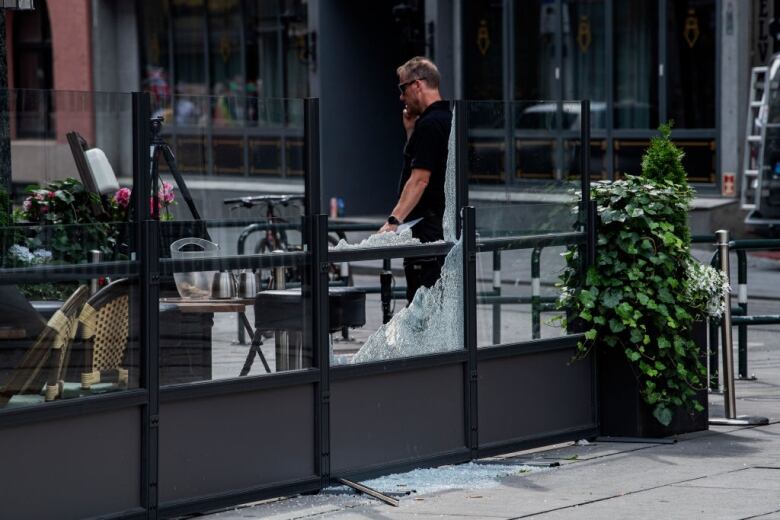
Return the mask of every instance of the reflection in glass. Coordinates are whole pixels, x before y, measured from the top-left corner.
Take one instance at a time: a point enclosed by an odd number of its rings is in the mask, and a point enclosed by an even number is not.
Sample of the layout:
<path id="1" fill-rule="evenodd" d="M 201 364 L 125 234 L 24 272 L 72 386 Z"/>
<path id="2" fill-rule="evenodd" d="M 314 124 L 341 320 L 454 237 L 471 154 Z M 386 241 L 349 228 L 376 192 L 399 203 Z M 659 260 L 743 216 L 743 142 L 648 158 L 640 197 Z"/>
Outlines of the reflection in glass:
<path id="1" fill-rule="evenodd" d="M 637 0 L 630 2 L 614 2 L 614 60 L 615 64 L 614 85 L 615 106 L 614 111 L 614 126 L 621 129 L 640 128 L 646 129 L 658 126 L 658 6 L 656 0 Z"/>
<path id="2" fill-rule="evenodd" d="M 477 317 L 478 346 L 482 347 L 564 335 L 565 331 L 550 321 L 556 316 L 555 303 L 560 293 L 555 284 L 564 264 L 561 254 L 565 248 L 561 246 L 540 247 L 532 244 L 522 249 L 507 249 L 498 246 L 494 250 L 484 251 L 477 255 L 477 288 L 478 294 Z M 553 203 L 516 203 L 479 205 L 476 212 L 477 220 L 477 232 L 481 240 L 488 242 L 505 238 L 535 235 L 556 235 L 577 231 L 577 220 L 576 204 L 573 200 L 569 202 Z"/>
<path id="3" fill-rule="evenodd" d="M 502 3 L 491 0 L 478 0 L 463 3 L 463 33 L 464 93 L 466 99 L 479 100 L 497 100 L 503 98 L 502 29 Z"/>
<path id="4" fill-rule="evenodd" d="M 667 93 L 669 106 L 668 117 L 674 120 L 676 128 L 715 128 L 716 57 L 716 0 L 688 0 L 686 1 L 667 1 L 668 14 L 667 45 L 668 74 Z"/>
<path id="5" fill-rule="evenodd" d="M 138 387 L 139 378 L 138 309 L 137 287 L 129 279 L 119 279 L 99 286 L 93 295 L 88 286 L 77 282 L 58 283 L 45 280 L 45 275 L 41 275 L 41 284 L 0 285 L 0 373 L 0 409 L 115 392 Z M 62 300 L 32 301 L 33 297 L 45 295 L 58 295 Z"/>
<path id="6" fill-rule="evenodd" d="M 590 142 L 590 174 L 592 180 L 600 180 L 607 178 L 607 158 L 606 153 L 607 141 L 602 139 L 592 139 Z M 565 172 L 568 179 L 579 179 L 581 173 L 580 160 L 581 148 L 579 140 L 568 140 L 564 142 L 565 158 Z"/>
<path id="7" fill-rule="evenodd" d="M 556 49 L 555 45 L 557 29 L 559 22 L 556 3 L 542 0 L 522 0 L 515 3 L 515 33 L 515 86 L 514 99 L 520 100 L 543 99 L 556 99 L 555 84 Z M 568 9 L 564 9 L 564 24 L 566 24 Z"/>
<path id="8" fill-rule="evenodd" d="M 592 112 L 591 123 L 592 128 L 605 128 L 606 92 L 606 42 L 605 7 L 604 0 L 564 1 L 564 28 L 563 69 L 564 91 L 563 95 L 565 99 L 590 99 Z M 563 128 L 570 128 L 565 123 Z"/>

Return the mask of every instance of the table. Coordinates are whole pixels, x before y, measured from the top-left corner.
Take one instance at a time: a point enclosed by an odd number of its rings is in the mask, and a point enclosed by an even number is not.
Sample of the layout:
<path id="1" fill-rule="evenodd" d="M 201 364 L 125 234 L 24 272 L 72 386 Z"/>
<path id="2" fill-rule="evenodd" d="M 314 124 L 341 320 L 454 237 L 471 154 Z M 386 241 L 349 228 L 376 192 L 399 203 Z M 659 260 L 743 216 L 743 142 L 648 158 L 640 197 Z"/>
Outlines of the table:
<path id="1" fill-rule="evenodd" d="M 260 347 L 262 343 L 262 336 L 260 330 L 254 330 L 247 318 L 245 313 L 247 305 L 253 305 L 256 300 L 247 298 L 213 299 L 198 300 L 178 298 L 161 298 L 159 302 L 176 305 L 179 311 L 185 314 L 226 313 L 237 313 L 241 323 L 252 339 L 245 363 L 239 376 L 244 376 L 248 374 L 255 357 L 259 356 L 266 372 L 271 373 L 270 367 Z"/>

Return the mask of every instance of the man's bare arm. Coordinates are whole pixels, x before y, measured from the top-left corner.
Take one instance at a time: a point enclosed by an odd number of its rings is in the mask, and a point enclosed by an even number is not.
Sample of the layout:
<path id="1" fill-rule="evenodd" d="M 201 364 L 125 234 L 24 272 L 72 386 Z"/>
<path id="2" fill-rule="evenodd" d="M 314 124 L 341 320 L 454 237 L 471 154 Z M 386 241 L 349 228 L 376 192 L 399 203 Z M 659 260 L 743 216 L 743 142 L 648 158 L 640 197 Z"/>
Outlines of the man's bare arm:
<path id="1" fill-rule="evenodd" d="M 417 168 L 412 170 L 410 177 L 405 184 L 398 202 L 394 208 L 391 214 L 400 220 L 404 221 L 421 199 L 423 193 L 428 185 L 431 174 L 430 170 Z M 385 223 L 380 230 L 380 232 L 390 231 L 394 231 L 397 226 Z"/>

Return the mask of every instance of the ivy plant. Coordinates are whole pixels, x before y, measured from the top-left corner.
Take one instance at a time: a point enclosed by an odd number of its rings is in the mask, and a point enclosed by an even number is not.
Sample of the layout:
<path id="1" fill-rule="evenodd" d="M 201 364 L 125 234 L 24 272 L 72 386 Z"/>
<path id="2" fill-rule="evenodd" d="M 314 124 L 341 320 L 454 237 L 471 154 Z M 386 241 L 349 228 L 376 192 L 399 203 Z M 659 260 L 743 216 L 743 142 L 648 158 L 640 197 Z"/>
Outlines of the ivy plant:
<path id="1" fill-rule="evenodd" d="M 689 277 L 701 270 L 691 269 L 690 234 L 687 224 L 687 210 L 694 193 L 687 184 L 681 161 L 683 154 L 670 140 L 670 125 L 663 125 L 643 157 L 643 176 L 626 175 L 619 181 L 594 183 L 591 188 L 591 198 L 597 205 L 597 260 L 582 277 L 578 248 L 570 248 L 564 254 L 566 265 L 559 284 L 562 288 L 560 307 L 566 310 L 569 320 L 577 320 L 586 333 L 579 347 L 579 356 L 584 357 L 594 348 L 616 349 L 623 353 L 638 379 L 640 392 L 645 402 L 653 408 L 653 415 L 662 424 L 669 425 L 674 408 L 684 406 L 690 411 L 700 411 L 703 407 L 693 398 L 706 384 L 705 368 L 700 361 L 700 348 L 692 341 L 691 328 L 694 320 L 703 318 L 708 305 L 700 287 Z"/>

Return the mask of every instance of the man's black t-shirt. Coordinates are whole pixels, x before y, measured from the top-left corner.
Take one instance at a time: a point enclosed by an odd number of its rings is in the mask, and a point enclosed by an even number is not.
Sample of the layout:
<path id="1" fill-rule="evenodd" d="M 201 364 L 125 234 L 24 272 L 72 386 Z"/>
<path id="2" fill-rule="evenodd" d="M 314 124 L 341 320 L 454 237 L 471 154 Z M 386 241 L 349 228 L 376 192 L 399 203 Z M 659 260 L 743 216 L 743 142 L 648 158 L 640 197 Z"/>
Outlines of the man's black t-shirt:
<path id="1" fill-rule="evenodd" d="M 419 218 L 424 219 L 412 228 L 414 236 L 424 242 L 439 240 L 443 239 L 442 222 L 445 206 L 444 188 L 452 115 L 447 101 L 437 101 L 428 106 L 417 120 L 412 134 L 404 149 L 404 165 L 399 185 L 399 197 L 414 168 L 419 168 L 431 171 L 430 180 L 419 201 L 405 220 L 409 221 Z"/>

